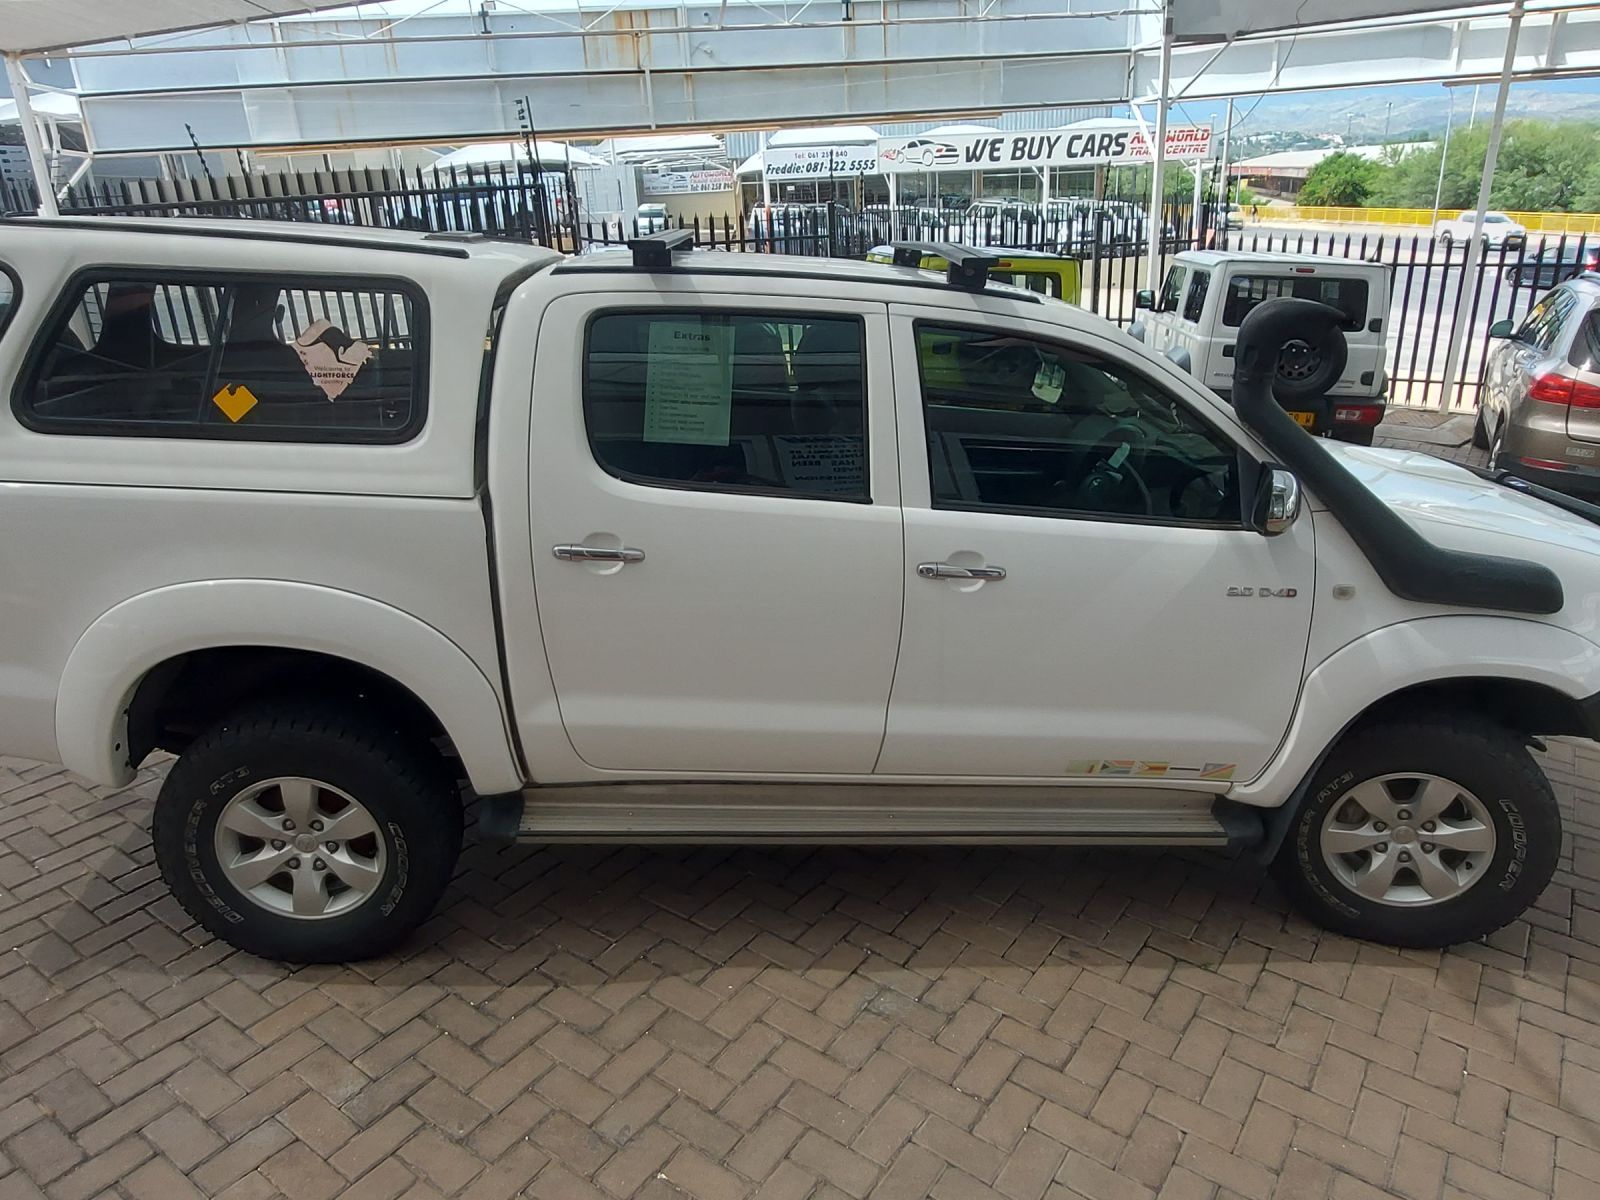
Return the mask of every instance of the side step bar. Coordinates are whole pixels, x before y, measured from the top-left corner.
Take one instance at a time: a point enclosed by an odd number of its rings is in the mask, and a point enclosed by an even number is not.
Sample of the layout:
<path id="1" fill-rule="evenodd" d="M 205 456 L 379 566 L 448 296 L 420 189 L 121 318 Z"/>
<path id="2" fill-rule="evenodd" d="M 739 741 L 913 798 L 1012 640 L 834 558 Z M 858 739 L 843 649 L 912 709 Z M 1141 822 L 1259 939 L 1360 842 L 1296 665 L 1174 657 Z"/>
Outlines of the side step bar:
<path id="1" fill-rule="evenodd" d="M 557 786 L 482 800 L 479 832 L 485 839 L 555 842 L 810 844 L 837 843 L 885 844 L 902 843 L 1224 846 L 1248 844 L 1260 836 L 1260 821 L 1208 793 L 1180 790 L 1097 788 L 863 785 L 622 784 Z"/>

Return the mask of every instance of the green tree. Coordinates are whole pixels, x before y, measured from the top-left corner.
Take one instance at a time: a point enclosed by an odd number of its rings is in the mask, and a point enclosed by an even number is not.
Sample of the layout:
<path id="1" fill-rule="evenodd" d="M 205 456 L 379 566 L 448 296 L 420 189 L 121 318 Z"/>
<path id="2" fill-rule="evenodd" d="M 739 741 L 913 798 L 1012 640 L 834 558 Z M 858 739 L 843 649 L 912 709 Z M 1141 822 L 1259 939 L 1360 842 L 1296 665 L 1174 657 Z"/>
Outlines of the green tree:
<path id="1" fill-rule="evenodd" d="M 1300 202 L 1309 205 L 1356 206 L 1364 204 L 1376 185 L 1384 168 L 1378 163 L 1351 152 L 1337 152 L 1321 160 L 1309 173 L 1299 195 Z"/>
<path id="2" fill-rule="evenodd" d="M 1492 207 L 1509 210 L 1546 211 L 1588 210 L 1600 202 L 1600 126 L 1581 122 L 1558 122 L 1526 119 L 1507 122 L 1490 196 Z M 1431 207 L 1439 184 L 1442 145 L 1438 144 L 1409 153 L 1379 175 L 1370 202 L 1402 207 Z M 1466 209 L 1474 205 L 1487 149 L 1488 127 L 1481 123 L 1474 128 L 1453 130 L 1439 201 L 1442 208 Z"/>

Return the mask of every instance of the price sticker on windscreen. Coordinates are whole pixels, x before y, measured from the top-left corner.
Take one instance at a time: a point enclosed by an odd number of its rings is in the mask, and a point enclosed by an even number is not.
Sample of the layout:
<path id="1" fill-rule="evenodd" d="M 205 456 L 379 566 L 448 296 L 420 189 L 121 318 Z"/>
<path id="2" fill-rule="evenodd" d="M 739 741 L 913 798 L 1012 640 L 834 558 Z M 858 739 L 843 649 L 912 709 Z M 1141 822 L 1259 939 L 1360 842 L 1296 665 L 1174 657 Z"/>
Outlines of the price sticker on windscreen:
<path id="1" fill-rule="evenodd" d="M 732 402 L 732 330 L 729 326 L 689 321 L 655 321 L 650 326 L 643 437 L 645 442 L 728 446 L 730 439 L 730 418 Z"/>

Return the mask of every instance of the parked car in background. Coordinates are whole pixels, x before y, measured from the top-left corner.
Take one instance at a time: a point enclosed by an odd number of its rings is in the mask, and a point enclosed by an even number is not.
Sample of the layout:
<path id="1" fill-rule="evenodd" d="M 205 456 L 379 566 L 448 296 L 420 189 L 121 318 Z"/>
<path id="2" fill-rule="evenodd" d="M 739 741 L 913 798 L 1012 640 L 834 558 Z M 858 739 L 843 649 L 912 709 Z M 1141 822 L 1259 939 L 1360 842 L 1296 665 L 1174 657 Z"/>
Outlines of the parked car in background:
<path id="1" fill-rule="evenodd" d="M 1475 236 L 1481 236 L 1482 244 L 1489 249 L 1512 249 L 1526 244 L 1527 230 L 1502 211 L 1486 211 L 1480 235 L 1475 213 L 1464 213 L 1456 218 L 1440 220 L 1435 226 L 1435 236 L 1447 250 L 1456 242 L 1468 242 Z"/>
<path id="2" fill-rule="evenodd" d="M 1586 273 L 1560 284 L 1540 300 L 1519 325 L 1505 319 L 1490 326 L 1491 349 L 1474 436 L 1475 445 L 1489 449 L 1491 468 L 1571 494 L 1600 495 L 1600 275 Z"/>
<path id="3" fill-rule="evenodd" d="M 1389 308 L 1390 272 L 1386 264 L 1318 256 L 1255 252 L 1183 251 L 1175 256 L 1159 295 L 1141 291 L 1135 301 L 1143 311 L 1128 332 L 1226 398 L 1231 395 L 1238 330 L 1248 312 L 1266 300 L 1284 296 L 1321 301 L 1345 312 L 1342 348 L 1297 340 L 1286 346 L 1278 364 L 1274 394 L 1295 419 L 1311 432 L 1369 446 L 1386 409 L 1386 390 L 1384 325 Z"/>
<path id="4" fill-rule="evenodd" d="M 1539 287 L 1548 287 L 1587 271 L 1600 269 L 1600 237 L 1591 235 L 1577 240 L 1562 239 L 1558 244 L 1545 243 L 1532 253 L 1525 255 L 1524 260 L 1505 269 L 1504 278 L 1509 283 Z"/>
<path id="5" fill-rule="evenodd" d="M 657 203 L 640 204 L 637 210 L 636 217 L 637 231 L 641 236 L 666 230 L 669 223 L 669 215 L 665 205 Z"/>

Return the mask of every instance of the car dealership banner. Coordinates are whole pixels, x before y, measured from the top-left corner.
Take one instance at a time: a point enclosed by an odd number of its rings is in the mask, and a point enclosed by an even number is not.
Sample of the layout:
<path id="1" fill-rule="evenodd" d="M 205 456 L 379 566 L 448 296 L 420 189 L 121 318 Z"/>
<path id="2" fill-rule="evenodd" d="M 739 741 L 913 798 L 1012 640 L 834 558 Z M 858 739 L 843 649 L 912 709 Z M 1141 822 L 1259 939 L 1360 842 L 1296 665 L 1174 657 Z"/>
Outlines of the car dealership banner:
<path id="1" fill-rule="evenodd" d="M 735 187 L 732 171 L 724 168 L 681 171 L 642 171 L 640 177 L 642 195 L 695 194 L 730 191 Z"/>
<path id="2" fill-rule="evenodd" d="M 1116 128 L 1063 129 L 1021 133 L 986 133 L 886 138 L 878 142 L 878 165 L 866 172 L 888 174 L 960 169 L 980 171 L 984 170 L 1149 163 L 1152 157 L 1149 139 L 1135 126 Z M 1212 129 L 1208 126 L 1180 126 L 1167 129 L 1166 158 L 1191 161 L 1211 157 Z"/>
<path id="3" fill-rule="evenodd" d="M 855 176 L 880 173 L 876 144 L 843 146 L 823 146 L 788 148 L 767 148 L 762 152 L 763 174 L 768 180 L 789 180 Z"/>

